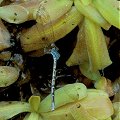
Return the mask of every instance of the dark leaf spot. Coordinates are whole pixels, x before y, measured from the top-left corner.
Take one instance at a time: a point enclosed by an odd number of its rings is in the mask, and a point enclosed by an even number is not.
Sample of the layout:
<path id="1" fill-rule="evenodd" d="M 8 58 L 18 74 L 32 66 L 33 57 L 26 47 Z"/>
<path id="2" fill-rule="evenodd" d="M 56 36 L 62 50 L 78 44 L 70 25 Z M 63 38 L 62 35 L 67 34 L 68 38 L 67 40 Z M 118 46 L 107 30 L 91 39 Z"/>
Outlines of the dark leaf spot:
<path id="1" fill-rule="evenodd" d="M 14 13 L 15 16 L 17 16 L 17 13 Z"/>
<path id="2" fill-rule="evenodd" d="M 80 108 L 82 106 L 79 104 L 78 103 L 77 108 Z"/>

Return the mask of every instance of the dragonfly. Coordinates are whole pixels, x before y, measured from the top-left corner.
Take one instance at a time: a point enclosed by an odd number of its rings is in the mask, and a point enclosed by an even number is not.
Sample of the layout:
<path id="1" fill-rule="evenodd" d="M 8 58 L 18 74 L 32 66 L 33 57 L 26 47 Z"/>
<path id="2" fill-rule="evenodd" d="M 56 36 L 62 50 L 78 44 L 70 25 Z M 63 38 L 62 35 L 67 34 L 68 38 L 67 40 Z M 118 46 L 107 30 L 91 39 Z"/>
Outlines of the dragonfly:
<path id="1" fill-rule="evenodd" d="M 51 54 L 53 58 L 53 70 L 52 75 L 51 88 L 51 110 L 54 111 L 55 109 L 55 87 L 56 73 L 57 61 L 60 57 L 60 55 L 56 46 L 53 45 L 55 44 L 51 44 L 51 46 L 55 46 L 51 49 L 48 49 L 46 53 Z"/>

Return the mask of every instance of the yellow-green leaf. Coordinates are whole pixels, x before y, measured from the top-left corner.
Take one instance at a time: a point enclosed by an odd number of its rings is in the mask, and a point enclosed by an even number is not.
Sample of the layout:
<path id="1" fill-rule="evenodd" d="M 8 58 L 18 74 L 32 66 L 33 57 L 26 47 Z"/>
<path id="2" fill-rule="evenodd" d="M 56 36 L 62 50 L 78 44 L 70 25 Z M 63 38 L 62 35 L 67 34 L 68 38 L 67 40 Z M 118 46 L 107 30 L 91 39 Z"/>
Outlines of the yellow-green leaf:
<path id="1" fill-rule="evenodd" d="M 86 18 L 85 19 L 84 23 L 85 27 L 85 39 L 87 47 L 88 55 L 89 56 L 90 68 L 91 70 L 95 71 L 103 69 L 108 66 L 112 63 L 110 59 L 109 54 L 108 52 L 106 43 L 104 35 L 100 27 L 99 25 L 98 27 L 98 25 L 94 23 L 90 20 Z"/>
<path id="2" fill-rule="evenodd" d="M 0 120 L 4 120 L 12 118 L 14 116 L 24 112 L 30 112 L 30 105 L 28 103 L 22 102 L 12 101 L 10 102 L 0 102 Z"/>
<path id="3" fill-rule="evenodd" d="M 29 99 L 29 103 L 31 107 L 32 111 L 37 112 L 39 107 L 40 101 L 40 96 L 31 96 Z"/>
<path id="4" fill-rule="evenodd" d="M 95 6 L 106 20 L 112 25 L 120 29 L 120 11 L 116 8 L 118 7 L 114 7 L 109 0 L 93 0 L 93 2 Z"/>

